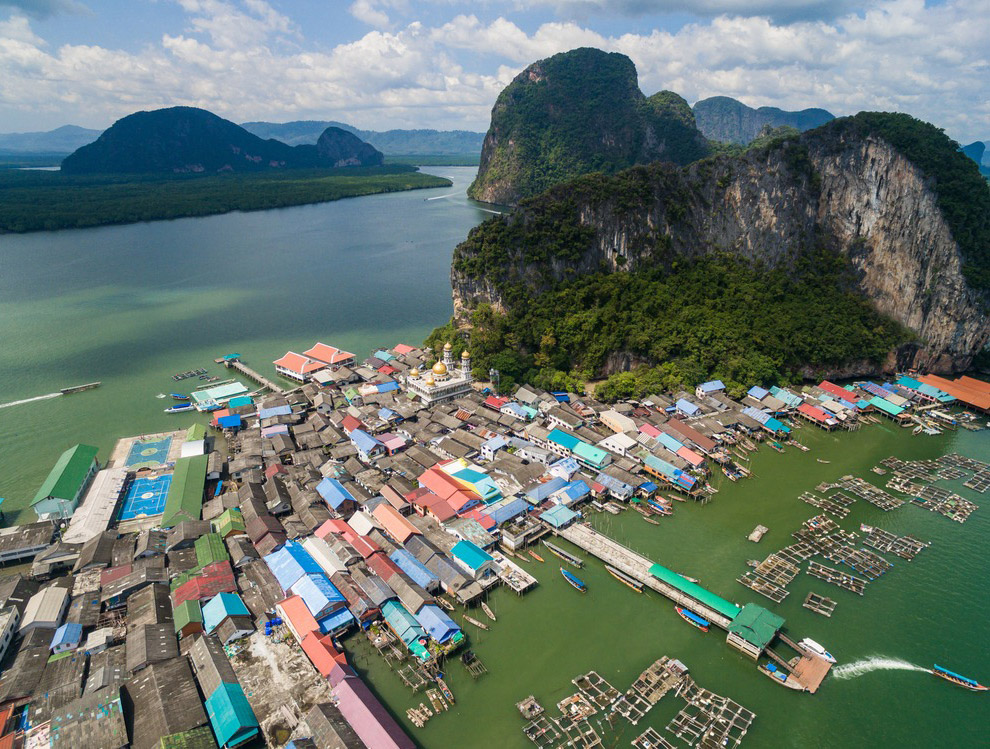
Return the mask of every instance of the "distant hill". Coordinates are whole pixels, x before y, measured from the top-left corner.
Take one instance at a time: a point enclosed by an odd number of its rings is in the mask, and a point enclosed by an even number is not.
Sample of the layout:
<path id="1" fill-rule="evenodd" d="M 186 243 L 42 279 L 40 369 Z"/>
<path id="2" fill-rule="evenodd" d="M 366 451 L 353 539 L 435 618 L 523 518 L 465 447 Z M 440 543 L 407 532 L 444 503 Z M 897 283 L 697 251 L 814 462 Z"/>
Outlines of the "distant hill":
<path id="1" fill-rule="evenodd" d="M 96 140 L 102 134 L 100 130 L 89 129 L 71 125 L 66 125 L 50 131 L 0 134 L 0 151 L 15 153 L 22 152 L 45 153 L 70 153 L 83 146 Z"/>
<path id="2" fill-rule="evenodd" d="M 284 123 L 259 122 L 242 122 L 242 127 L 261 138 L 273 138 L 290 145 L 315 144 L 321 133 L 328 127 L 335 127 L 353 133 L 385 154 L 417 155 L 424 154 L 480 154 L 484 137 L 483 133 L 462 130 L 442 131 L 429 129 L 413 130 L 396 129 L 384 131 L 361 130 L 345 123 L 333 121 L 295 121 Z"/>
<path id="3" fill-rule="evenodd" d="M 763 128 L 768 125 L 772 128 L 783 126 L 793 127 L 802 132 L 812 129 L 835 119 L 834 115 L 823 109 L 812 108 L 795 112 L 782 110 L 775 107 L 762 107 L 754 109 L 730 97 L 718 96 L 698 101 L 693 108 L 696 125 L 709 140 L 730 143 L 747 144 L 756 138 Z"/>
<path id="4" fill-rule="evenodd" d="M 666 90 L 647 98 L 640 89 L 635 64 L 625 55 L 581 47 L 535 62 L 519 74 L 500 94 L 492 110 L 491 123 L 484 142 L 478 176 L 468 191 L 472 198 L 495 203 L 514 204 L 569 179 L 592 172 L 613 173 L 636 164 L 663 161 L 685 164 L 709 153 L 703 135 L 695 127 L 694 116 L 684 98 Z"/>
<path id="5" fill-rule="evenodd" d="M 78 149 L 62 162 L 62 170 L 68 174 L 119 173 L 205 173 L 258 171 L 297 168 L 380 165 L 383 160 L 382 154 L 356 136 L 336 127 L 326 128 L 315 145 L 290 146 L 278 140 L 263 140 L 240 126 L 203 109 L 188 107 L 174 107 L 147 112 L 138 112 L 117 121 L 94 142 Z"/>

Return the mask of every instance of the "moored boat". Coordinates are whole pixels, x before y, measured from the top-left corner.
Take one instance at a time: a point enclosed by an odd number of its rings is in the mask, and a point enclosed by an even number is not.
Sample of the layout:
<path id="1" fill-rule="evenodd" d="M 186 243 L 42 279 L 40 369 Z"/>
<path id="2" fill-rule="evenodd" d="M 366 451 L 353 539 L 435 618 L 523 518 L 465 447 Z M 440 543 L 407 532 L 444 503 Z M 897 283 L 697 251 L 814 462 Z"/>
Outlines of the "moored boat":
<path id="1" fill-rule="evenodd" d="M 817 462 L 820 463 L 825 464 L 829 464 L 830 462 L 829 460 L 825 460 L 820 458 L 816 458 Z"/>
<path id="2" fill-rule="evenodd" d="M 675 609 L 681 618 L 693 626 L 704 632 L 708 632 L 710 625 L 709 621 L 699 616 L 690 610 L 680 606 L 675 606 Z"/>
<path id="3" fill-rule="evenodd" d="M 809 638 L 804 638 L 799 643 L 800 646 L 831 663 L 836 663 L 836 659 L 821 645 L 815 641 Z"/>
<path id="4" fill-rule="evenodd" d="M 190 403 L 186 402 L 186 403 L 177 404 L 170 407 L 164 410 L 165 413 L 178 413 L 190 411 L 194 410 L 194 406 Z"/>
<path id="5" fill-rule="evenodd" d="M 544 558 L 532 550 L 528 550 L 529 555 L 535 560 L 541 563 L 545 561 Z"/>
<path id="6" fill-rule="evenodd" d="M 454 606 L 452 603 L 442 596 L 439 596 L 435 599 L 440 606 L 448 611 L 454 611 Z"/>
<path id="7" fill-rule="evenodd" d="M 772 679 L 777 683 L 794 690 L 801 691 L 805 691 L 805 687 L 792 676 L 779 668 L 773 662 L 759 665 L 758 670 Z"/>
<path id="8" fill-rule="evenodd" d="M 190 396 L 182 394 L 176 393 L 170 393 L 170 397 L 175 400 L 180 401 L 190 401 Z"/>
<path id="9" fill-rule="evenodd" d="M 989 691 L 990 687 L 981 684 L 973 680 L 941 667 L 937 664 L 933 664 L 933 668 L 931 669 L 931 673 L 952 683 L 972 691 Z"/>
<path id="10" fill-rule="evenodd" d="M 485 630 L 489 630 L 489 626 L 467 615 L 464 615 L 464 619 L 469 623 L 481 629 Z"/>
<path id="11" fill-rule="evenodd" d="M 659 521 L 651 517 L 646 513 L 642 513 L 641 516 L 643 520 L 651 524 L 656 525 L 660 525 Z"/>
<path id="12" fill-rule="evenodd" d="M 441 691 L 446 699 L 453 705 L 455 702 L 453 694 L 441 676 L 438 675 L 436 678 L 436 682 Z"/>
<path id="13" fill-rule="evenodd" d="M 583 593 L 587 591 L 587 587 L 583 581 L 575 575 L 561 566 L 560 571 L 563 577 L 576 589 Z"/>
<path id="14" fill-rule="evenodd" d="M 493 621 L 498 621 L 494 613 L 488 605 L 484 602 L 482 602 L 481 607 L 485 614 Z"/>
<path id="15" fill-rule="evenodd" d="M 678 494 L 674 493 L 669 493 L 665 496 L 673 500 L 682 502 L 686 502 L 686 499 Z"/>
<path id="16" fill-rule="evenodd" d="M 768 443 L 772 449 L 780 453 L 784 453 L 785 451 L 783 446 L 778 442 L 774 440 L 770 440 Z"/>
<path id="17" fill-rule="evenodd" d="M 544 541 L 544 546 L 550 550 L 554 554 L 563 560 L 579 568 L 583 568 L 583 560 L 548 541 Z"/>
<path id="18" fill-rule="evenodd" d="M 673 514 L 671 506 L 668 504 L 664 504 L 658 500 L 652 499 L 647 500 L 647 503 L 652 510 L 660 515 L 669 516 Z"/>
<path id="19" fill-rule="evenodd" d="M 605 565 L 606 569 L 613 577 L 637 592 L 642 593 L 644 587 L 642 583 L 629 575 L 609 565 Z"/>

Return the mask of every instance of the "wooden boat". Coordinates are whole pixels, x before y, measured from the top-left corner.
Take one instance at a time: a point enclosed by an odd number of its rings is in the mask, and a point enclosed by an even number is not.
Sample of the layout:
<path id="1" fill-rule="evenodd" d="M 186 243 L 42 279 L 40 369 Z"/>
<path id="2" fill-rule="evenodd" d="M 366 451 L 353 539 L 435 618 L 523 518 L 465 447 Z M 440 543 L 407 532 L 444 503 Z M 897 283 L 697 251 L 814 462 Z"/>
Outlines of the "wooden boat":
<path id="1" fill-rule="evenodd" d="M 489 606 L 485 602 L 481 602 L 481 607 L 483 611 L 493 622 L 497 620 L 496 616 Z"/>
<path id="2" fill-rule="evenodd" d="M 452 706 L 455 702 L 454 697 L 452 692 L 443 679 L 438 675 L 436 678 L 436 682 L 441 691 L 443 695 L 448 701 Z"/>
<path id="3" fill-rule="evenodd" d="M 441 596 L 439 596 L 435 599 L 440 606 L 448 611 L 454 611 L 454 605 L 445 598 Z"/>
<path id="4" fill-rule="evenodd" d="M 102 384 L 101 381 L 97 381 L 77 386 L 73 386 L 60 389 L 60 393 L 64 395 L 66 394 L 70 394 L 96 388 Z"/>
<path id="5" fill-rule="evenodd" d="M 467 615 L 464 615 L 464 619 L 469 623 L 483 630 L 489 630 L 489 626 Z"/>
<path id="6" fill-rule="evenodd" d="M 659 521 L 651 517 L 646 513 L 642 513 L 641 516 L 643 520 L 651 524 L 656 525 L 660 525 Z"/>
<path id="7" fill-rule="evenodd" d="M 723 465 L 722 470 L 723 474 L 730 480 L 734 482 L 738 481 L 738 474 L 735 472 L 730 470 L 728 467 Z"/>
<path id="8" fill-rule="evenodd" d="M 532 550 L 528 550 L 529 555 L 535 560 L 541 563 L 545 561 L 543 557 L 542 557 L 534 551 Z"/>
<path id="9" fill-rule="evenodd" d="M 765 674 L 777 683 L 794 690 L 801 691 L 805 691 L 805 687 L 792 676 L 779 668 L 772 662 L 767 664 L 762 664 L 757 668 L 760 672 Z"/>
<path id="10" fill-rule="evenodd" d="M 961 687 L 974 691 L 979 691 L 981 692 L 990 690 L 990 687 L 984 685 L 934 664 L 931 673 Z"/>
<path id="11" fill-rule="evenodd" d="M 563 560 L 579 568 L 583 568 L 583 560 L 580 558 L 573 555 L 548 541 L 544 541 L 544 546 L 550 550 L 554 554 Z"/>
<path id="12" fill-rule="evenodd" d="M 682 502 L 686 502 L 685 498 L 677 494 L 673 493 L 668 493 L 666 496 L 670 499 Z"/>
<path id="13" fill-rule="evenodd" d="M 583 581 L 575 575 L 561 566 L 560 571 L 562 575 L 574 588 L 583 593 L 587 591 L 587 587 Z"/>
<path id="14" fill-rule="evenodd" d="M 699 584 L 700 580 L 696 578 L 686 575 L 680 573 L 676 573 L 686 580 L 692 583 Z"/>
<path id="15" fill-rule="evenodd" d="M 190 396 L 177 393 L 170 393 L 170 397 L 174 400 L 179 401 L 190 401 Z"/>
<path id="16" fill-rule="evenodd" d="M 774 440 L 770 440 L 768 443 L 772 449 L 780 453 L 784 453 L 785 451 L 783 446 L 778 442 Z"/>
<path id="17" fill-rule="evenodd" d="M 435 714 L 440 712 L 442 710 L 448 710 L 447 706 L 437 689 L 426 689 L 426 694 L 429 699 Z"/>
<path id="18" fill-rule="evenodd" d="M 605 565 L 606 570 L 616 579 L 632 589 L 639 593 L 643 593 L 643 584 L 629 575 L 609 565 Z"/>
<path id="19" fill-rule="evenodd" d="M 679 606 L 675 606 L 675 610 L 682 619 L 703 632 L 709 632 L 710 622 L 686 608 Z"/>
<path id="20" fill-rule="evenodd" d="M 830 462 L 829 460 L 825 460 L 820 458 L 816 458 L 817 462 L 824 464 L 829 464 Z"/>
<path id="21" fill-rule="evenodd" d="M 656 513 L 665 516 L 669 516 L 673 514 L 671 506 L 654 499 L 647 500 L 648 506 Z"/>

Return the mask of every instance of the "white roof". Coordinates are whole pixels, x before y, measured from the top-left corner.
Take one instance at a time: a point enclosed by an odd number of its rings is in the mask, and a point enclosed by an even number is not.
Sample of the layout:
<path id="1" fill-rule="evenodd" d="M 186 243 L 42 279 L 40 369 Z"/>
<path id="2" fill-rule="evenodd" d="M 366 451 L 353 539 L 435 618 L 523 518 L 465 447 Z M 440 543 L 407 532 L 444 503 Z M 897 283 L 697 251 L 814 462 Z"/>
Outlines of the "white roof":
<path id="1" fill-rule="evenodd" d="M 628 435 L 623 433 L 617 433 L 600 441 L 598 445 L 603 448 L 618 453 L 622 453 L 630 449 L 638 444 L 636 440 Z"/>
<path id="2" fill-rule="evenodd" d="M 323 570 L 328 576 L 337 573 L 347 573 L 347 567 L 330 548 L 325 540 L 314 536 L 309 536 L 302 543 L 303 547 Z"/>
<path id="3" fill-rule="evenodd" d="M 184 442 L 181 446 L 181 452 L 180 457 L 183 458 L 197 456 L 205 454 L 205 439 L 199 440 Z"/>
<path id="4" fill-rule="evenodd" d="M 29 599 L 21 625 L 21 629 L 33 624 L 49 625 L 55 627 L 59 625 L 64 612 L 63 608 L 68 595 L 68 590 L 61 587 L 51 586 L 40 591 Z"/>
<path id="5" fill-rule="evenodd" d="M 621 432 L 631 431 L 635 431 L 637 427 L 635 421 L 631 418 L 614 410 L 603 411 L 598 417 L 601 421 L 614 430 L 617 426 Z"/>
<path id="6" fill-rule="evenodd" d="M 126 468 L 109 468 L 100 471 L 96 474 L 80 505 L 72 515 L 69 527 L 62 539 L 67 543 L 84 543 L 106 530 L 109 526 L 118 500 L 122 491 L 126 475 Z"/>
<path id="7" fill-rule="evenodd" d="M 380 526 L 369 514 L 362 511 L 363 512 L 357 512 L 347 521 L 353 530 L 360 535 L 368 535 L 370 531 L 376 528 L 380 528 Z"/>

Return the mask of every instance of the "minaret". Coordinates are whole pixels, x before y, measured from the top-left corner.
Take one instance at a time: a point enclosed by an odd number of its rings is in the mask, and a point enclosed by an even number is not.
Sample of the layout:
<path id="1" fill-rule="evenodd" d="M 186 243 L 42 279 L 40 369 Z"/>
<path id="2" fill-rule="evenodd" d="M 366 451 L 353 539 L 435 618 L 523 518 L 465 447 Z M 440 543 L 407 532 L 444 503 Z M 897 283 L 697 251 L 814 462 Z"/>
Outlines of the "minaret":
<path id="1" fill-rule="evenodd" d="M 452 346 L 448 341 L 443 348 L 443 362 L 449 371 L 453 370 L 452 350 Z"/>
<path id="2" fill-rule="evenodd" d="M 471 360 L 469 351 L 466 349 L 462 351 L 461 358 L 461 365 L 462 373 L 465 378 L 470 378 L 471 374 Z"/>

